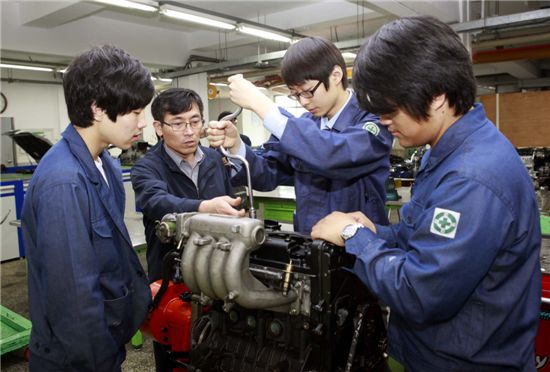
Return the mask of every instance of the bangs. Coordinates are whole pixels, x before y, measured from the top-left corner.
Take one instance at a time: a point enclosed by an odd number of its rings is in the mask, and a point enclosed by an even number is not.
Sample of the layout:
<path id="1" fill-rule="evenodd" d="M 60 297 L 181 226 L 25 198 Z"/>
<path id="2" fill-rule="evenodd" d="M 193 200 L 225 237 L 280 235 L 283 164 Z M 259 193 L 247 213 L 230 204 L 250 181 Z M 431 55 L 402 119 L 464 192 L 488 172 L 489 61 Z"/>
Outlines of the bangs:
<path id="1" fill-rule="evenodd" d="M 357 89 L 356 92 L 357 99 L 361 108 L 372 113 L 376 115 L 383 115 L 392 113 L 398 110 L 398 105 L 391 101 L 387 99 L 381 94 L 377 92 L 367 89 Z"/>

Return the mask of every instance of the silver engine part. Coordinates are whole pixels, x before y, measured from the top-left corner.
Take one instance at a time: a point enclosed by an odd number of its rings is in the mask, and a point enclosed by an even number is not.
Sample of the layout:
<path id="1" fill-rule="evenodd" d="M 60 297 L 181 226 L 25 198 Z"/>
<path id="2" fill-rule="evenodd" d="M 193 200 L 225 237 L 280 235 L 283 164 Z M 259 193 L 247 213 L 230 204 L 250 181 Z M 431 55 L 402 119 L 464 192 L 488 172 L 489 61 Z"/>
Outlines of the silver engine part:
<path id="1" fill-rule="evenodd" d="M 250 253 L 256 250 L 266 240 L 266 233 L 262 221 L 250 218 L 240 218 L 213 214 L 191 213 L 165 215 L 158 228 L 160 240 L 169 241 L 173 239 L 178 242 L 178 247 L 183 247 L 181 266 L 184 281 L 194 294 L 201 294 L 200 301 L 204 304 L 211 300 L 224 300 L 224 308 L 228 311 L 234 303 L 249 309 L 267 309 L 275 311 L 296 313 L 300 310 L 290 305 L 297 300 L 298 295 L 295 289 L 287 284 L 284 291 L 266 286 L 252 275 L 249 262 Z"/>

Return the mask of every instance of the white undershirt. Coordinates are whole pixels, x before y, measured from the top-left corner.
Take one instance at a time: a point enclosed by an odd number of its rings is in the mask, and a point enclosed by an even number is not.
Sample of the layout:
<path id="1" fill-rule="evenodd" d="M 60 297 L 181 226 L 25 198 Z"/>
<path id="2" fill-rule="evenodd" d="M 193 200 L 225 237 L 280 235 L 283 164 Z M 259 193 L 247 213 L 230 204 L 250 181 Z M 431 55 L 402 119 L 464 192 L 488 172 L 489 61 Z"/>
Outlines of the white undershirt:
<path id="1" fill-rule="evenodd" d="M 94 160 L 94 162 L 96 166 L 100 172 L 107 185 L 108 187 L 109 185 L 109 184 L 107 180 L 105 170 L 104 172 L 102 161 L 100 157 L 98 155 L 97 160 Z"/>

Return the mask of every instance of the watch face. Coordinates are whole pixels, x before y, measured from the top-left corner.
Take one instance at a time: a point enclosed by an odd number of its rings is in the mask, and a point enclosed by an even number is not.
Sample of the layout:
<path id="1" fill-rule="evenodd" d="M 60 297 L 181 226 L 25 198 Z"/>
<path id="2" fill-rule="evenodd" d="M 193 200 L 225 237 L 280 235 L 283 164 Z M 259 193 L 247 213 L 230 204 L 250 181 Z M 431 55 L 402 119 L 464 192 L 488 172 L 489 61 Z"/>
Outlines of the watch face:
<path id="1" fill-rule="evenodd" d="M 355 223 L 357 224 L 350 224 L 344 227 L 344 228 L 341 233 L 341 237 L 345 240 L 346 240 L 352 237 L 356 234 L 358 228 L 361 227 L 362 227 L 362 225 Z"/>

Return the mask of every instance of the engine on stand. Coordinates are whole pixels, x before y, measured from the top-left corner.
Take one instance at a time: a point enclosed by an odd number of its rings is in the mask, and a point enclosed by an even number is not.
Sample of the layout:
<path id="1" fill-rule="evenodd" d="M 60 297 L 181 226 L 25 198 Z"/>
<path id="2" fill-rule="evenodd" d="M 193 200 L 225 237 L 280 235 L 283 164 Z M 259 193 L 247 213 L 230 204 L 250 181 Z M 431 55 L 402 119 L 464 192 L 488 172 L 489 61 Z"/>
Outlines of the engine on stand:
<path id="1" fill-rule="evenodd" d="M 262 220 L 207 214 L 184 213 L 166 215 L 157 227 L 157 235 L 165 242 L 172 242 L 181 258 L 178 268 L 189 291 L 179 295 L 173 291 L 178 307 L 186 309 L 182 316 L 187 316 L 189 307 L 180 304 L 187 301 L 194 305 L 192 328 L 186 332 L 180 332 L 180 337 L 190 339 L 189 358 L 180 364 L 190 371 L 232 371 L 236 372 L 259 371 L 369 371 L 383 360 L 386 343 L 385 327 L 380 308 L 365 286 L 349 270 L 353 265 L 354 257 L 345 253 L 343 249 L 322 241 L 312 241 L 309 237 L 294 233 L 266 230 Z M 158 333 L 166 345 L 176 341 L 165 323 L 166 331 Z M 164 307 L 159 307 L 157 312 L 165 312 Z M 161 303 L 171 302 L 164 299 Z"/>

